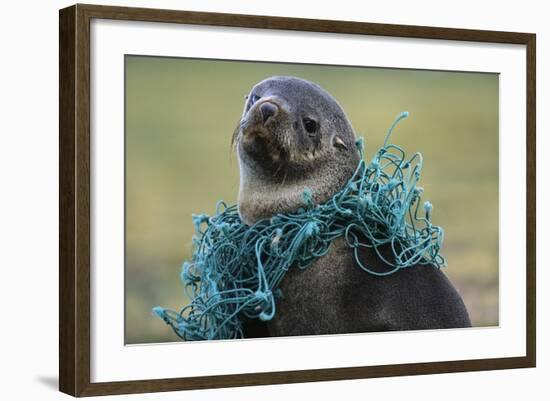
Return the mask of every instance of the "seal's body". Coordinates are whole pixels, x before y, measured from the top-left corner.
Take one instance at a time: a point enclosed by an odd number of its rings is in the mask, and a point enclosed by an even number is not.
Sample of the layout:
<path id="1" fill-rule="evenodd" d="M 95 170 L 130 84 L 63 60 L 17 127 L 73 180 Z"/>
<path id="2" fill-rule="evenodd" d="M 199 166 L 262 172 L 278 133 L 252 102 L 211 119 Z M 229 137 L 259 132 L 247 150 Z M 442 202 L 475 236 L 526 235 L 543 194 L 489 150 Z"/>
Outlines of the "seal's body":
<path id="1" fill-rule="evenodd" d="M 314 203 L 322 203 L 328 200 L 349 181 L 361 157 L 355 146 L 355 134 L 347 117 L 333 97 L 316 84 L 295 77 L 271 77 L 257 84 L 248 95 L 242 117 L 233 139 L 236 145 L 240 168 L 239 213 L 245 223 L 250 224 L 278 213 L 294 212 L 304 205 L 303 191 L 306 186 L 311 190 Z M 304 270 L 290 268 L 280 286 L 283 297 L 277 304 L 277 314 L 266 325 L 253 320 L 248 322 L 244 332 L 246 337 L 328 334 L 398 330 L 470 327 L 470 321 L 462 299 L 442 271 L 432 266 L 414 266 L 385 277 L 379 277 L 366 273 L 357 266 L 352 249 L 346 246 L 342 240 L 333 241 L 330 252 Z M 384 271 L 384 263 L 374 251 L 363 247 L 359 256 L 363 264 Z"/>

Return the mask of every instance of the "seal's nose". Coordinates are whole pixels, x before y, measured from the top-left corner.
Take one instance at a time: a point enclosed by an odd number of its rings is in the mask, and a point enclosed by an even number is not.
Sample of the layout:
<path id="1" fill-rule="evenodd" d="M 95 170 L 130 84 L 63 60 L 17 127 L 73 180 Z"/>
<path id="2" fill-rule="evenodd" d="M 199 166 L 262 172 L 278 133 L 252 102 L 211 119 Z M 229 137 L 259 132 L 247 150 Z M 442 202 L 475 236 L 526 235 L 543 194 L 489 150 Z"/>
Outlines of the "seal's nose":
<path id="1" fill-rule="evenodd" d="M 265 124 L 268 119 L 276 115 L 278 111 L 278 108 L 276 104 L 272 103 L 273 102 L 266 101 L 260 105 L 260 111 L 262 115 L 263 123 Z"/>

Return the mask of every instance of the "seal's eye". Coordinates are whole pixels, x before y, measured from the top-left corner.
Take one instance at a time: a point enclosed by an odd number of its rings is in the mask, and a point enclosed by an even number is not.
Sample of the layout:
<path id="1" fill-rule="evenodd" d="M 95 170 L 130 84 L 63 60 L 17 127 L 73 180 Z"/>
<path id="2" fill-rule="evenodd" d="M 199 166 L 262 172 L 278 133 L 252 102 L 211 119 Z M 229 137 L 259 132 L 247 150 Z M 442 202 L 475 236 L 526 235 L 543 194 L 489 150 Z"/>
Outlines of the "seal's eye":
<path id="1" fill-rule="evenodd" d="M 315 133 L 317 130 L 318 126 L 317 122 L 309 118 L 305 118 L 303 119 L 303 123 L 305 130 L 309 133 Z"/>
<path id="2" fill-rule="evenodd" d="M 253 105 L 260 99 L 260 97 L 254 94 L 250 94 L 250 95 L 245 98 L 247 98 L 246 111 L 248 112 Z"/>

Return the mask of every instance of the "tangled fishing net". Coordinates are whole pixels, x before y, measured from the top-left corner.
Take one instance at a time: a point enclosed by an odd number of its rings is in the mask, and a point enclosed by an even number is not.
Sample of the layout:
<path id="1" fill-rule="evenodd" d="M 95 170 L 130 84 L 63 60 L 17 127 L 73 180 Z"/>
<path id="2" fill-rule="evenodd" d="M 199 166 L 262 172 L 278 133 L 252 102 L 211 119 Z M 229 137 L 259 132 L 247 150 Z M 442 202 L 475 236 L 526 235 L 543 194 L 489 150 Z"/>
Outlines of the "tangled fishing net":
<path id="1" fill-rule="evenodd" d="M 218 202 L 215 216 L 193 215 L 196 232 L 192 260 L 182 265 L 181 279 L 191 303 L 178 312 L 158 307 L 153 308 L 153 312 L 160 317 L 184 340 L 234 339 L 243 337 L 242 317 L 255 318 L 265 321 L 272 319 L 276 312 L 276 300 L 280 295 L 277 289 L 286 272 L 291 268 L 305 269 L 318 258 L 328 253 L 332 241 L 341 236 L 354 253 L 357 265 L 367 273 L 380 276 L 393 274 L 399 270 L 421 264 L 431 264 L 438 268 L 445 265 L 445 259 L 439 254 L 443 239 L 443 229 L 430 223 L 431 203 L 423 203 L 423 214 L 420 210 L 421 188 L 417 186 L 423 163 L 421 153 L 415 153 L 409 159 L 401 148 L 387 142 L 398 121 L 408 116 L 406 112 L 398 116 L 387 133 L 384 143 L 368 164 L 364 159 L 362 138 L 356 142 L 362 158 L 354 174 L 345 187 L 324 204 L 314 205 L 311 191 L 306 187 L 303 192 L 305 207 L 293 213 L 279 214 L 249 226 L 241 222 L 236 205 L 228 206 L 223 202 Z M 360 247 L 371 247 L 388 266 L 386 272 L 375 271 L 362 263 L 358 256 Z M 382 254 L 380 247 L 389 245 L 392 251 L 390 259 Z"/>

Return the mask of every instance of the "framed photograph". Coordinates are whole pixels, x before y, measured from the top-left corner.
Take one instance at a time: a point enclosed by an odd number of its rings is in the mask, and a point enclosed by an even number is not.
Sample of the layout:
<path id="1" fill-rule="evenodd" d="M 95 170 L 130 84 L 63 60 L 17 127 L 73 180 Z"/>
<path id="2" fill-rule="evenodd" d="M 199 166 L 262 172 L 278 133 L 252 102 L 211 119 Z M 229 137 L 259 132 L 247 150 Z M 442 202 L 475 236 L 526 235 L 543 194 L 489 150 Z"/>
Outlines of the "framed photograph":
<path id="1" fill-rule="evenodd" d="M 60 391 L 76 396 L 115 394 L 534 367 L 536 359 L 535 270 L 535 34 L 244 15 L 83 5 L 60 9 Z"/>

